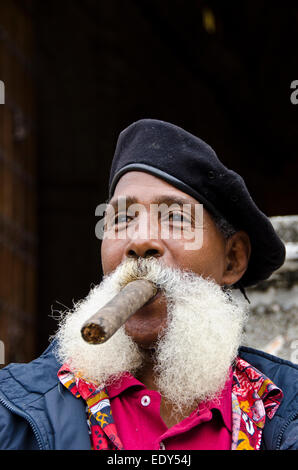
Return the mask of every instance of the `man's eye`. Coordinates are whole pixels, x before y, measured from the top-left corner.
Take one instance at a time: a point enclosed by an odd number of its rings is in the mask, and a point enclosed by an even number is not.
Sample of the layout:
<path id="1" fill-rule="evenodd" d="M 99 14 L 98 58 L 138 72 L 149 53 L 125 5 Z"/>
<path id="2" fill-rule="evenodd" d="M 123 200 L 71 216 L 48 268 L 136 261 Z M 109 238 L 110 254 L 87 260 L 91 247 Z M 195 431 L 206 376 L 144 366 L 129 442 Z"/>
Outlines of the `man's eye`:
<path id="1" fill-rule="evenodd" d="M 189 219 L 185 214 L 178 212 L 180 213 L 170 213 L 169 216 L 169 220 L 173 222 L 189 223 Z"/>
<path id="2" fill-rule="evenodd" d="M 178 221 L 178 222 L 182 220 L 183 220 L 183 218 L 182 214 L 178 213 L 171 213 L 170 212 L 169 217 L 172 221 Z"/>
<path id="3" fill-rule="evenodd" d="M 127 223 L 129 218 L 131 218 L 126 214 L 119 214 L 121 215 L 116 215 L 114 220 L 114 224 L 116 224 Z"/>

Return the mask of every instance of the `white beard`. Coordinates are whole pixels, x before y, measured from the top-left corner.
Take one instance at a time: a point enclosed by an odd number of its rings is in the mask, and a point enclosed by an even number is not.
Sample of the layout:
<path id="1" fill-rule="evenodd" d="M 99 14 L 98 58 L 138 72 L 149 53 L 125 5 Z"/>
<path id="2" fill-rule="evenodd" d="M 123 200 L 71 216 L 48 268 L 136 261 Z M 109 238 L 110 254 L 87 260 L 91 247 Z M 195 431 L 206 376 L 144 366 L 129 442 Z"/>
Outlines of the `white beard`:
<path id="1" fill-rule="evenodd" d="M 163 397 L 175 406 L 176 411 L 180 411 L 194 403 L 213 398 L 222 390 L 242 339 L 243 328 L 247 317 L 245 306 L 230 299 L 215 282 L 203 278 L 191 272 L 167 267 L 155 259 L 128 260 L 120 265 L 113 273 L 105 277 L 100 285 L 93 288 L 86 298 L 76 304 L 73 310 L 62 317 L 56 337 L 56 354 L 59 361 L 68 364 L 74 372 L 78 372 L 87 380 L 103 385 L 109 385 L 126 371 L 134 375 L 141 369 L 144 362 L 144 356 L 137 344 L 127 335 L 123 325 L 105 344 L 91 345 L 83 340 L 80 331 L 84 322 L 118 293 L 123 285 L 137 278 L 145 278 L 155 283 L 163 292 L 167 300 L 168 324 L 156 344 L 154 355 L 157 388 Z"/>

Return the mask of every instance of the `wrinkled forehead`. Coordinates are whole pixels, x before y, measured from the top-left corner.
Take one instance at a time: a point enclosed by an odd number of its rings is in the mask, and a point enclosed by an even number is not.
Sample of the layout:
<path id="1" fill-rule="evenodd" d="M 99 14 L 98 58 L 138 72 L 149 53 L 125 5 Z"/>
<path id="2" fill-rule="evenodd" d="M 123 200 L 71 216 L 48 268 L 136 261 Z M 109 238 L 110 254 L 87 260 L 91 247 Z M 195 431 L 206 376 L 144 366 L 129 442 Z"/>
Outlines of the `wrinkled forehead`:
<path id="1" fill-rule="evenodd" d="M 167 198 L 174 201 L 176 200 L 186 204 L 199 204 L 199 202 L 191 196 L 158 177 L 141 171 L 132 171 L 124 174 L 119 180 L 115 188 L 115 190 L 110 202 L 114 202 L 121 198 L 125 197 L 131 199 L 136 200 L 136 202 L 153 203 L 161 199 L 165 200 Z"/>

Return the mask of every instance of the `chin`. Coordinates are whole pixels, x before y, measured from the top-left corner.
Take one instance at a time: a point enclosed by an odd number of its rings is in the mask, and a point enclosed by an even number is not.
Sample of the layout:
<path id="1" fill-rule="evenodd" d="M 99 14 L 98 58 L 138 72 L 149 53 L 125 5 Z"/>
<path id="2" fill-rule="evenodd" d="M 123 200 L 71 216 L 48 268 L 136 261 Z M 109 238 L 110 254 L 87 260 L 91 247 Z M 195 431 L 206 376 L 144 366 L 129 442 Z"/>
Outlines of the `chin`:
<path id="1" fill-rule="evenodd" d="M 125 328 L 125 333 L 140 347 L 144 349 L 153 349 L 158 340 L 161 336 L 166 327 L 165 322 L 155 327 L 152 325 L 152 321 L 147 317 L 147 322 L 142 322 L 142 325 L 137 324 L 137 325 L 126 323 Z"/>
<path id="2" fill-rule="evenodd" d="M 146 332 L 142 331 L 136 331 L 132 328 L 129 328 L 127 325 L 125 328 L 125 332 L 139 347 L 147 349 L 153 347 L 153 346 L 157 341 L 158 337 L 158 333 L 155 334 L 152 330 L 152 328 L 146 335 Z"/>

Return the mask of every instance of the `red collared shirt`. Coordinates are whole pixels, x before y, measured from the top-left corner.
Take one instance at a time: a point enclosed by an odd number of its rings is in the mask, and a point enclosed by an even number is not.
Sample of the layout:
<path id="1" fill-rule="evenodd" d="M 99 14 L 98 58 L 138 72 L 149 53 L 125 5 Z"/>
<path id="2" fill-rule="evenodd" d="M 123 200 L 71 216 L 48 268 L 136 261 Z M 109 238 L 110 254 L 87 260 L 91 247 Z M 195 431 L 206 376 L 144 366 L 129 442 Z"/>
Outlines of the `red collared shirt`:
<path id="1" fill-rule="evenodd" d="M 169 429 L 160 416 L 160 410 L 161 394 L 156 391 L 149 390 L 139 381 L 131 375 L 126 375 L 115 385 L 108 387 L 108 393 L 115 424 L 121 441 L 126 450 L 156 450 L 160 449 L 175 450 L 227 450 L 231 449 L 232 415 L 231 395 L 232 385 L 232 370 L 219 399 L 200 404 L 189 416 Z"/>

